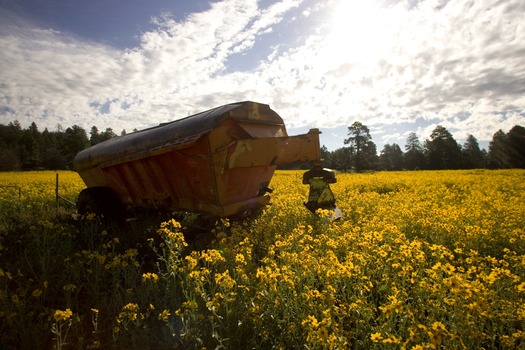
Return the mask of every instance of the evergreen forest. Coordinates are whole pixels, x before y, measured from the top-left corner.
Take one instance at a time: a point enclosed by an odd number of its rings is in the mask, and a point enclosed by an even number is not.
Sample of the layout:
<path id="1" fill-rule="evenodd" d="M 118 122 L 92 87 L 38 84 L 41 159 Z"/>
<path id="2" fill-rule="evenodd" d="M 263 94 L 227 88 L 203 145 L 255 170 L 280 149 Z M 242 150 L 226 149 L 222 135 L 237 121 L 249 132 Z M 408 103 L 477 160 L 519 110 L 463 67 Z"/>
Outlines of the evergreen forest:
<path id="1" fill-rule="evenodd" d="M 344 146 L 331 152 L 324 146 L 320 149 L 325 167 L 345 171 L 367 171 L 382 170 L 386 171 L 417 170 L 469 169 L 482 168 L 496 169 L 513 168 L 525 168 L 525 127 L 516 125 L 508 131 L 499 130 L 494 134 L 487 150 L 481 149 L 475 136 L 469 135 L 464 144 L 459 144 L 445 127 L 438 125 L 424 142 L 413 132 L 408 135 L 404 150 L 397 144 L 385 144 L 382 150 L 378 151 L 367 126 L 355 121 L 348 129 L 348 138 L 344 140 Z M 73 169 L 73 160 L 76 154 L 83 149 L 117 136 L 111 127 L 101 131 L 94 125 L 88 134 L 82 127 L 75 125 L 64 129 L 59 125 L 55 131 L 43 130 L 42 132 L 34 122 L 27 128 L 22 128 L 18 120 L 7 124 L 0 124 L 0 171 L 41 170 L 54 170 Z M 127 134 L 122 130 L 121 135 Z"/>

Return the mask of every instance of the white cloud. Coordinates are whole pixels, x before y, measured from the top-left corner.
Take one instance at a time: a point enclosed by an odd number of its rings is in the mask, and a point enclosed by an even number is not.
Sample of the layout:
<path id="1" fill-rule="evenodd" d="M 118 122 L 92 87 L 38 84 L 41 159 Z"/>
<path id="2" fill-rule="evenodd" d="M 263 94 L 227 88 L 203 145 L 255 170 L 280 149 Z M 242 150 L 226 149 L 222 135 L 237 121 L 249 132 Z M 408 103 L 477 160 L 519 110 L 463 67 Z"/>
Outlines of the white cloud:
<path id="1" fill-rule="evenodd" d="M 406 131 L 388 133 L 387 125 L 411 125 L 422 133 L 440 123 L 451 129 L 459 139 L 473 133 L 478 139 L 488 139 L 500 128 L 507 131 L 515 124 L 525 125 L 525 3 L 520 0 L 475 2 L 467 0 L 446 1 L 426 0 L 413 5 L 407 0 L 400 0 L 387 6 L 373 1 L 361 2 L 334 0 L 313 6 L 306 0 L 281 0 L 266 8 L 258 8 L 257 0 L 226 0 L 213 3 L 207 12 L 189 14 L 183 21 L 175 21 L 168 13 L 155 18 L 156 29 L 140 34 L 140 46 L 124 51 L 16 20 L 0 25 L 0 116 L 1 123 L 18 119 L 24 126 L 35 120 L 41 128 L 78 124 L 86 128 L 96 125 L 100 128 L 111 127 L 115 130 L 141 128 L 185 116 L 220 104 L 249 99 L 268 103 L 285 118 L 290 127 L 312 126 L 329 128 L 360 121 L 369 126 L 381 126 L 380 136 L 383 142 L 398 142 Z M 253 58 L 263 44 L 273 48 L 263 61 L 254 63 L 248 72 L 228 66 L 230 57 L 241 55 L 246 61 Z M 286 32 L 299 34 L 292 41 L 284 41 Z M 421 141 L 430 134 L 419 134 Z"/>

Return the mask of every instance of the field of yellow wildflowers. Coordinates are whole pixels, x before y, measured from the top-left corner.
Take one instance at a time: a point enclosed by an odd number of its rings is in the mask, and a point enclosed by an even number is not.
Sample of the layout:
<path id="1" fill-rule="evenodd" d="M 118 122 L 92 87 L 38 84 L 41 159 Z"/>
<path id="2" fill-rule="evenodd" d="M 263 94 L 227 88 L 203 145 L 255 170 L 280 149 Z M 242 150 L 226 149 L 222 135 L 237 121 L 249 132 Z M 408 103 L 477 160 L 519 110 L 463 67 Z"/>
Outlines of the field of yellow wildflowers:
<path id="1" fill-rule="evenodd" d="M 351 349 L 525 348 L 525 170 L 473 171 L 399 172 L 360 174 L 338 174 L 338 182 L 332 187 L 345 218 L 332 222 L 310 213 L 303 205 L 308 189 L 303 184 L 300 171 L 278 171 L 272 181 L 272 203 L 258 216 L 241 222 L 218 220 L 212 231 L 213 241 L 203 244 L 199 237 L 189 237 L 190 226 L 201 219 L 192 215 L 178 216 L 178 221 L 166 214 L 142 213 L 138 219 L 118 226 L 92 217 L 78 217 L 72 208 L 55 202 L 55 172 L 0 173 L 0 186 L 20 186 L 20 199 L 16 187 L 0 187 L 0 348 L 44 349 L 120 348 L 161 349 L 168 348 Z M 74 172 L 61 172 L 60 195 L 73 201 L 84 185 Z"/>

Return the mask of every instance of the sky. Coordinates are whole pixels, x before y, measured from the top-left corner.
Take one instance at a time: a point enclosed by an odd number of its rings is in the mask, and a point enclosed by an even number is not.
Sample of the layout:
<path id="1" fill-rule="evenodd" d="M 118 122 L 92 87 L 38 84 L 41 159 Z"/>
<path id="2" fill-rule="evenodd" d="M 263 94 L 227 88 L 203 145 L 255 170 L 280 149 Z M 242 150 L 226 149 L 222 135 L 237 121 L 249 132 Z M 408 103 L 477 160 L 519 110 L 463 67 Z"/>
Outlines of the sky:
<path id="1" fill-rule="evenodd" d="M 507 133 L 515 124 L 525 126 L 525 0 L 229 0 L 213 1 L 191 0 L 0 0 L 0 124 L 17 120 L 24 128 L 35 122 L 40 130 L 79 125 L 89 131 L 94 124 L 100 130 L 110 127 L 117 133 L 145 128 L 181 118 L 228 103 L 250 100 L 270 105 L 284 120 L 290 135 L 305 133 L 311 128 L 322 129 L 321 144 L 332 150 L 343 147 L 349 126 L 358 121 L 367 126 L 380 152 L 384 144 L 398 143 L 403 149 L 409 132 L 415 132 L 422 144 L 438 124 L 444 126 L 461 145 L 470 133 L 477 138 L 481 147 L 486 148 L 494 133 L 500 129 Z"/>

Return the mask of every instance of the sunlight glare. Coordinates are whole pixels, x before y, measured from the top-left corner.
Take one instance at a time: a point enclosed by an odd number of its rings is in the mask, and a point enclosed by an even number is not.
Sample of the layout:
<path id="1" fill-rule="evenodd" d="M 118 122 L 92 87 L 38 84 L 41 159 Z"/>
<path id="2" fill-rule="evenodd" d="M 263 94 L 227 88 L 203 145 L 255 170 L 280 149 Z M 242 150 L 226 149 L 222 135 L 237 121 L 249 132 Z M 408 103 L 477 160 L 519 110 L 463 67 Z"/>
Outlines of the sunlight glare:
<path id="1" fill-rule="evenodd" d="M 330 16 L 329 23 L 330 30 L 327 39 L 333 47 L 334 54 L 342 55 L 347 58 L 351 58 L 359 60 L 366 60 L 378 56 L 383 49 L 388 45 L 388 41 L 392 34 L 388 32 L 389 22 L 387 14 L 387 10 L 378 5 L 375 1 L 371 0 L 339 0 L 334 6 L 333 10 Z"/>

